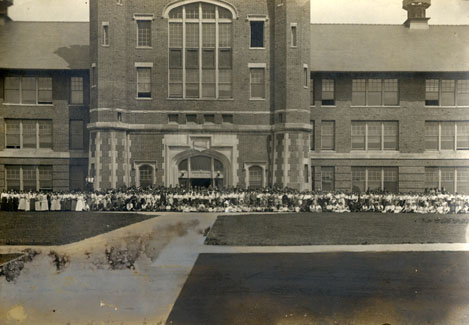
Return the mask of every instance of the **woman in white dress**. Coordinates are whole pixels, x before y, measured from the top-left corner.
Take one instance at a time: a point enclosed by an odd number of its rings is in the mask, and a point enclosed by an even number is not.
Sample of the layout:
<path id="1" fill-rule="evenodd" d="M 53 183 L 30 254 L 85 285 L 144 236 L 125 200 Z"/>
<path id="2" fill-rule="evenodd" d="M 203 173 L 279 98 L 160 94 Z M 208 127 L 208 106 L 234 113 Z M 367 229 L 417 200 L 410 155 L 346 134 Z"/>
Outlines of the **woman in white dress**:
<path id="1" fill-rule="evenodd" d="M 20 196 L 19 200 L 18 209 L 20 211 L 25 211 L 26 209 L 26 194 L 22 193 Z M 28 204 L 29 206 L 29 201 Z"/>
<path id="2" fill-rule="evenodd" d="M 83 194 L 79 194 L 77 197 L 77 201 L 75 211 L 83 211 L 85 208 L 85 203 Z"/>

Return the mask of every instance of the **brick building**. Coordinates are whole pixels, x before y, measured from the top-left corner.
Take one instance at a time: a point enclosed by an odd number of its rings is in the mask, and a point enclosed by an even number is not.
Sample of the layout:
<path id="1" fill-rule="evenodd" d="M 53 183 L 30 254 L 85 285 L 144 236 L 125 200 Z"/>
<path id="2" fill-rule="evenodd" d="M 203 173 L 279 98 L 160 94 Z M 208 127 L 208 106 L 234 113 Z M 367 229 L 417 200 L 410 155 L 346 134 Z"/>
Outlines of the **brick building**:
<path id="1" fill-rule="evenodd" d="M 408 20 L 402 25 L 363 25 L 311 24 L 309 0 L 220 1 L 166 0 L 90 0 L 90 23 L 28 23 L 6 22 L 0 28 L 0 41 L 7 45 L 0 48 L 2 126 L 6 134 L 0 145 L 0 187 L 13 188 L 18 177 L 21 189 L 32 164 L 37 171 L 37 183 L 40 188 L 42 166 L 49 166 L 53 188 L 76 187 L 75 183 L 86 176 L 82 166 L 86 165 L 95 189 L 150 185 L 237 186 L 264 186 L 276 184 L 301 189 L 350 191 L 382 188 L 393 191 L 422 191 L 427 187 L 443 187 L 451 191 L 469 192 L 469 54 L 465 45 L 469 39 L 469 26 L 429 26 L 426 14 L 430 1 L 403 0 L 403 8 L 408 11 Z M 36 77 L 37 101 L 33 104 L 21 102 L 23 75 Z M 46 28 L 55 37 L 32 47 L 34 32 Z M 25 134 L 25 125 L 36 123 L 36 147 L 32 150 Z M 82 77 L 83 100 L 81 105 L 73 105 L 76 77 Z M 43 123 L 51 125 L 50 147 L 42 147 L 41 132 Z M 52 94 L 46 103 L 39 102 L 42 84 L 48 82 Z M 72 150 L 75 137 L 83 136 L 81 150 Z M 87 122 L 87 131 L 78 132 L 78 121 Z M 42 80 L 42 75 L 51 75 L 52 82 Z"/>

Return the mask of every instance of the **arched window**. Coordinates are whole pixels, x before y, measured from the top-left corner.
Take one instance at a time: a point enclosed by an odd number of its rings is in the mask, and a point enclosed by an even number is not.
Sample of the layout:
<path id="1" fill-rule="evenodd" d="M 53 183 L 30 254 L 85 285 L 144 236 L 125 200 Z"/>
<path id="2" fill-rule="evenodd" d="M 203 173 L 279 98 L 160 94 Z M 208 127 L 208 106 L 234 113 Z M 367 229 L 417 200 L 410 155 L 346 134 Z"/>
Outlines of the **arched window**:
<path id="1" fill-rule="evenodd" d="M 153 185 L 153 169 L 151 166 L 147 165 L 140 166 L 139 173 L 140 187 L 146 188 Z"/>
<path id="2" fill-rule="evenodd" d="M 259 188 L 263 186 L 263 170 L 261 167 L 257 166 L 253 166 L 249 168 L 249 187 L 252 188 Z"/>
<path id="3" fill-rule="evenodd" d="M 169 13 L 169 97 L 174 98 L 232 98 L 232 22 L 233 16 L 230 10 L 213 4 L 201 2 L 195 2 L 174 8 Z"/>

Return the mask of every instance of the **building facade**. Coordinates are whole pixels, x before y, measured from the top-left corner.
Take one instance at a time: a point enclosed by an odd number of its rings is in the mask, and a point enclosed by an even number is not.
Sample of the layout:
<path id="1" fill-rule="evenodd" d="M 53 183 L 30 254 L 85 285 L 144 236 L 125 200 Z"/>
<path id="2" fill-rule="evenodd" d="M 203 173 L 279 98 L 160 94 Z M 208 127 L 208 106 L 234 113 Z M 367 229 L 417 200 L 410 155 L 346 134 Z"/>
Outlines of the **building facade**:
<path id="1" fill-rule="evenodd" d="M 0 141 L 0 187 L 8 189 L 18 187 L 11 175 L 18 175 L 21 189 L 28 189 L 24 182 L 32 166 L 37 170 L 36 187 L 41 188 L 41 176 L 46 165 L 50 169 L 53 189 L 78 188 L 75 183 L 89 175 L 95 189 L 135 186 L 286 186 L 301 190 L 363 191 L 368 189 L 406 192 L 438 187 L 454 192 L 469 192 L 469 55 L 466 44 L 469 39 L 469 26 L 431 26 L 425 14 L 431 1 L 403 1 L 403 8 L 408 11 L 408 20 L 402 25 L 367 25 L 311 24 L 309 0 L 220 1 L 170 0 L 91 0 L 90 5 L 90 24 L 63 23 L 55 33 L 66 33 L 69 44 L 47 45 L 42 50 L 51 53 L 49 62 L 30 66 L 28 59 L 0 59 L 2 90 L 0 94 L 1 123 L 6 137 Z M 25 25 L 54 23 L 24 23 L 5 21 L 0 31 L 10 43 L 25 34 Z M 31 85 L 35 77 L 36 102 L 23 101 L 24 83 Z M 36 127 L 36 146 L 31 149 L 31 136 L 24 133 L 34 123 Z M 78 82 L 80 77 L 83 99 L 79 105 L 74 104 Z M 75 150 L 77 134 L 82 134 L 81 149 Z M 42 136 L 49 124 L 51 141 Z M 17 49 L 26 55 L 25 47 Z M 47 101 L 41 101 L 48 90 Z M 79 129 L 80 120 L 86 129 Z"/>

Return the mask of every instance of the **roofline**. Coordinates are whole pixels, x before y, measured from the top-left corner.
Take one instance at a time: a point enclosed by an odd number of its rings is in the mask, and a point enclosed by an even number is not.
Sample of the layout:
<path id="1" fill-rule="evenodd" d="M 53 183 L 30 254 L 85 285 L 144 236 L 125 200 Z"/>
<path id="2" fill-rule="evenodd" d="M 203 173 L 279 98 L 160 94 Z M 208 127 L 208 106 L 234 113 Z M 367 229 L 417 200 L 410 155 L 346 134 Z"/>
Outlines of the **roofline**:
<path id="1" fill-rule="evenodd" d="M 377 24 L 371 23 L 310 23 L 310 25 L 317 25 L 317 26 L 321 25 L 325 26 L 329 25 L 334 26 L 338 26 L 342 25 L 347 26 L 392 26 L 407 27 L 403 24 L 383 24 L 375 23 Z M 437 27 L 441 26 L 456 27 L 469 27 L 469 23 L 467 24 L 430 24 L 429 27 Z"/>

